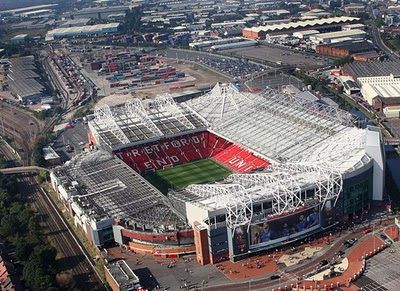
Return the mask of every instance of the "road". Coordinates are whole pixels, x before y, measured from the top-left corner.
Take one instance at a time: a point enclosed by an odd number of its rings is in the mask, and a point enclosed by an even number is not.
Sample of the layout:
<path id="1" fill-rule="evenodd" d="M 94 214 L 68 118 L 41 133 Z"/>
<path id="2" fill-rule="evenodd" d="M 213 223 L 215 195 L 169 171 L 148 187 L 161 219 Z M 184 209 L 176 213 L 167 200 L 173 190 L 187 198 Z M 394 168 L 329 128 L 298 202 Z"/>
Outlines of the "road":
<path id="1" fill-rule="evenodd" d="M 372 40 L 377 47 L 382 51 L 385 52 L 389 59 L 394 60 L 398 59 L 398 56 L 384 44 L 381 38 L 380 33 L 375 21 L 376 20 L 376 16 L 374 15 L 373 10 L 371 5 L 369 5 L 367 9 L 372 17 L 372 28 L 371 32 Z"/>
<path id="2" fill-rule="evenodd" d="M 330 248 L 324 253 L 318 257 L 310 261 L 306 261 L 290 268 L 285 269 L 286 272 L 273 273 L 269 274 L 267 278 L 257 279 L 249 281 L 233 284 L 227 284 L 216 286 L 212 286 L 203 289 L 208 291 L 216 290 L 216 288 L 221 291 L 232 291 L 255 290 L 276 290 L 280 287 L 288 286 L 296 284 L 296 276 L 300 277 L 311 272 L 313 270 L 318 266 L 320 261 L 325 259 L 330 261 L 334 257 L 335 253 L 341 250 L 345 251 L 347 249 L 342 245 L 342 241 L 350 239 L 355 237 L 359 239 L 363 236 L 362 229 L 354 233 L 350 233 L 340 236 Z M 273 275 L 278 273 L 283 279 L 280 283 L 276 280 L 271 280 L 269 276 Z"/>

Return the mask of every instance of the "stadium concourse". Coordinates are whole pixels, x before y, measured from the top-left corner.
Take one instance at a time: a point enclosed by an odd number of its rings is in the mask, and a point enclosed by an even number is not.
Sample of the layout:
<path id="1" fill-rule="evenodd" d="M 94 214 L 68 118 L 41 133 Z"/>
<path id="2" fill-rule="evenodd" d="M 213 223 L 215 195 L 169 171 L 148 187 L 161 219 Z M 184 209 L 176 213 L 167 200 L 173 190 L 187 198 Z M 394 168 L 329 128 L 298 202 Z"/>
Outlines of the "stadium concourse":
<path id="1" fill-rule="evenodd" d="M 148 254 L 158 257 L 174 257 L 196 252 L 196 258 L 200 264 L 215 263 L 229 259 L 235 261 L 274 248 L 289 244 L 330 228 L 367 209 L 371 200 L 382 200 L 384 184 L 384 156 L 380 129 L 373 127 L 362 129 L 354 127 L 352 118 L 348 113 L 316 102 L 312 102 L 269 89 L 257 94 L 239 92 L 233 84 L 217 84 L 212 90 L 200 97 L 179 104 L 168 94 L 159 96 L 145 106 L 137 99 L 130 100 L 123 107 L 96 106 L 94 116 L 89 122 L 90 140 L 100 150 L 76 156 L 69 164 L 55 170 L 52 175 L 53 187 L 60 193 L 60 197 L 71 210 L 77 224 L 81 225 L 91 241 L 100 246 L 115 242 L 134 252 Z M 157 189 L 164 189 L 165 196 Z"/>

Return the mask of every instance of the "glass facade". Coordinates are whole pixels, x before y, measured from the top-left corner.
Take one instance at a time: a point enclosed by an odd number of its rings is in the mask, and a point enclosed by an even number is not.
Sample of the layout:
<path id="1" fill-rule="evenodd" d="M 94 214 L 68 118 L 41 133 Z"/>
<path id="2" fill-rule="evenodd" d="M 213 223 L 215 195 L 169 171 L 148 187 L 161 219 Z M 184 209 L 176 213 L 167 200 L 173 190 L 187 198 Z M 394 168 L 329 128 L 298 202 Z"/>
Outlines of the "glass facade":
<path id="1" fill-rule="evenodd" d="M 368 207 L 370 199 L 372 199 L 372 190 L 371 179 L 367 178 L 351 186 L 347 187 L 343 190 L 343 198 L 344 214 L 351 214 L 364 208 Z"/>

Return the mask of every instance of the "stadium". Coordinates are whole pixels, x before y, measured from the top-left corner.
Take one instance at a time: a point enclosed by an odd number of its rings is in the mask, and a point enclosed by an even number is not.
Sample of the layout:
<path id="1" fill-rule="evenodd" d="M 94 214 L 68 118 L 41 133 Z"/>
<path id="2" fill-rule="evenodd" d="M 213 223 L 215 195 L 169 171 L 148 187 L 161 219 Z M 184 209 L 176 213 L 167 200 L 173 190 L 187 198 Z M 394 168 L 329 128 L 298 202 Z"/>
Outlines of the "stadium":
<path id="1" fill-rule="evenodd" d="M 218 84 L 203 96 L 177 104 L 169 94 L 158 96 L 151 103 L 144 104 L 136 99 L 128 101 L 124 106 L 111 108 L 106 105 L 95 108 L 94 118 L 89 121 L 90 139 L 100 150 L 85 152 L 51 173 L 53 186 L 74 215 L 75 223 L 83 228 L 92 242 L 100 246 L 113 241 L 135 252 L 167 257 L 174 257 L 196 252 L 196 258 L 202 264 L 214 263 L 228 259 L 235 261 L 271 248 L 276 248 L 327 229 L 368 208 L 371 200 L 382 200 L 384 187 L 384 153 L 380 129 L 370 126 L 366 129 L 354 128 L 352 118 L 348 113 L 316 102 L 312 102 L 269 89 L 257 94 L 241 94 L 233 84 Z"/>

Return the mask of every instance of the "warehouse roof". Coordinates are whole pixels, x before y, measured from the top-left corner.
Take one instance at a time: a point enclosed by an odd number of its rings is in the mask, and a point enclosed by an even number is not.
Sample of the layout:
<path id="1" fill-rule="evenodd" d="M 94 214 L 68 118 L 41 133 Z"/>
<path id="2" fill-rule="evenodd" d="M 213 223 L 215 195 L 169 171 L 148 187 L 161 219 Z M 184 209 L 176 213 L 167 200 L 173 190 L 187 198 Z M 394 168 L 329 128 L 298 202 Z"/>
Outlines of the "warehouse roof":
<path id="1" fill-rule="evenodd" d="M 375 50 L 376 48 L 373 44 L 368 41 L 364 40 L 354 41 L 356 40 L 350 40 L 352 41 L 348 41 L 337 43 L 326 44 L 322 45 L 327 47 L 334 48 L 343 49 L 348 51 L 351 53 L 362 52 Z"/>
<path id="2" fill-rule="evenodd" d="M 356 29 L 354 28 L 362 29 L 366 26 L 365 25 L 360 23 L 354 23 L 356 24 L 352 24 L 344 25 L 343 28 L 345 28 Z"/>
<path id="3" fill-rule="evenodd" d="M 58 4 L 42 4 L 44 5 L 39 5 L 26 7 L 14 9 L 8 10 L 4 10 L 0 11 L 0 14 L 7 13 L 12 13 L 12 14 L 16 13 L 20 13 L 28 11 L 41 9 L 58 6 Z"/>
<path id="4" fill-rule="evenodd" d="M 54 11 L 54 9 L 38 9 L 40 10 L 29 11 L 21 13 L 21 15 L 29 16 L 30 15 L 34 15 L 40 13 L 47 13 L 45 12 L 49 13 Z"/>
<path id="5" fill-rule="evenodd" d="M 379 97 L 381 96 L 377 97 L 383 104 L 390 105 L 396 105 L 400 104 L 400 97 Z"/>
<path id="6" fill-rule="evenodd" d="M 245 30 L 255 32 L 265 31 L 266 32 L 273 31 L 277 31 L 285 29 L 294 29 L 304 27 L 310 27 L 314 26 L 323 25 L 347 22 L 356 21 L 360 20 L 358 19 L 360 18 L 343 16 L 341 17 L 334 17 L 322 19 L 311 20 L 295 22 L 292 22 L 280 24 L 275 24 L 243 29 Z"/>
<path id="7" fill-rule="evenodd" d="M 355 78 L 364 77 L 383 76 L 396 75 L 400 75 L 400 61 L 385 61 L 383 62 L 355 62 L 349 63 L 344 66 L 345 71 L 351 73 Z"/>
<path id="8" fill-rule="evenodd" d="M 62 36 L 66 36 L 84 34 L 95 34 L 99 33 L 104 32 L 108 29 L 117 28 L 121 24 L 117 23 L 110 23 L 106 24 L 88 25 L 83 26 L 79 26 L 62 28 L 58 28 L 48 31 L 46 37 Z"/>
<path id="9" fill-rule="evenodd" d="M 14 58 L 9 59 L 10 66 L 7 72 L 7 78 L 9 82 L 10 89 L 13 94 L 21 98 L 28 98 L 32 96 L 36 96 L 42 94 L 45 88 L 38 81 L 34 80 L 40 76 L 32 70 L 36 70 L 36 68 L 33 56 L 24 56 L 26 57 Z"/>
<path id="10" fill-rule="evenodd" d="M 10 68 L 10 72 L 7 75 L 8 78 L 13 81 L 17 81 L 22 79 L 39 78 L 39 75 L 33 71 L 29 69 L 27 70 L 11 70 Z"/>
<path id="11" fill-rule="evenodd" d="M 310 35 L 317 34 L 320 32 L 317 30 L 302 30 L 304 31 L 300 31 L 293 33 L 295 34 Z"/>
<path id="12" fill-rule="evenodd" d="M 316 35 L 314 36 L 320 39 L 333 38 L 341 38 L 350 36 L 355 35 L 364 35 L 368 34 L 366 32 L 362 30 L 355 29 L 353 30 L 343 31 L 339 31 L 324 33 Z"/>
<path id="13" fill-rule="evenodd" d="M 375 85 L 367 84 L 363 86 L 363 90 L 368 93 L 369 96 L 378 96 L 386 98 L 395 97 L 400 97 L 400 86 L 398 85 Z"/>
<path id="14" fill-rule="evenodd" d="M 38 82 L 34 79 L 23 79 L 25 80 L 21 80 L 10 82 L 10 88 L 13 94 L 17 95 L 21 98 L 29 98 L 27 97 L 38 95 L 43 93 L 44 87 Z"/>

